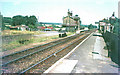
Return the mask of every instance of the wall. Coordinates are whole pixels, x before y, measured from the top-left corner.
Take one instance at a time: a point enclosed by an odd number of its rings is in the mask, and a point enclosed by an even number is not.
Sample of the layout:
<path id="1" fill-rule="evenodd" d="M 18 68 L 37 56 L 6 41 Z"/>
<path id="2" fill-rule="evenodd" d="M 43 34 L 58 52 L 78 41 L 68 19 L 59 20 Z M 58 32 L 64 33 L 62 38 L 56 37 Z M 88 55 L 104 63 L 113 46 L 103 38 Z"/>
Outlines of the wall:
<path id="1" fill-rule="evenodd" d="M 120 43 L 120 37 L 117 35 L 113 33 L 107 32 L 103 34 L 103 37 L 106 43 L 108 50 L 108 56 L 111 57 L 111 60 L 120 66 L 120 45 L 119 47 Z"/>

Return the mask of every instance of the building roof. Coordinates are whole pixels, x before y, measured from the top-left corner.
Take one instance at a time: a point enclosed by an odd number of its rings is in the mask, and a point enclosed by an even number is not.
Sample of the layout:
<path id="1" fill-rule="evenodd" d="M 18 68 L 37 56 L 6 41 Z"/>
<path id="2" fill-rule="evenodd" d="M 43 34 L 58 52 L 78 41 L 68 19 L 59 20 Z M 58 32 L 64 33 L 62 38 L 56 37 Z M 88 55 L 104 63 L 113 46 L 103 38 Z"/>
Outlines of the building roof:
<path id="1" fill-rule="evenodd" d="M 71 19 L 75 19 L 74 20 L 78 18 L 79 19 L 81 18 L 77 16 L 70 16 Z M 65 16 L 67 17 L 63 17 L 63 19 L 69 17 L 69 16 Z"/>
<path id="2" fill-rule="evenodd" d="M 63 19 L 68 17 L 70 16 L 65 16 L 67 17 L 63 17 Z M 69 18 L 73 19 L 73 15 L 72 17 Z"/>

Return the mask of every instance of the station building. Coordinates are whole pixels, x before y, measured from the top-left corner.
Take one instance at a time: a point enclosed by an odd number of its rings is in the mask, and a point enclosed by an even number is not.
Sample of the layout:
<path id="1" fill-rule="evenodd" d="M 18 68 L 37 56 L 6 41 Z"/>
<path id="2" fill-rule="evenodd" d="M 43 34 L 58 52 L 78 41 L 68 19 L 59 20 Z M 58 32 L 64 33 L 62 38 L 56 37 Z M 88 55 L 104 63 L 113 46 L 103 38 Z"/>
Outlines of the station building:
<path id="1" fill-rule="evenodd" d="M 73 16 L 72 10 L 70 13 L 69 8 L 67 13 L 69 14 L 65 17 L 63 17 L 63 22 L 62 27 L 65 27 L 67 32 L 75 32 L 76 30 L 80 30 L 80 26 L 81 22 L 80 17 L 78 17 L 78 15 Z"/>
<path id="2" fill-rule="evenodd" d="M 118 19 L 117 18 L 116 16 L 115 18 L 115 14 L 114 11 L 111 17 L 108 18 L 110 19 L 105 19 L 104 17 L 104 19 L 99 21 L 99 31 L 100 29 L 101 33 L 105 33 L 106 31 L 111 32 L 113 32 L 114 29 L 116 24 L 117 24 Z"/>

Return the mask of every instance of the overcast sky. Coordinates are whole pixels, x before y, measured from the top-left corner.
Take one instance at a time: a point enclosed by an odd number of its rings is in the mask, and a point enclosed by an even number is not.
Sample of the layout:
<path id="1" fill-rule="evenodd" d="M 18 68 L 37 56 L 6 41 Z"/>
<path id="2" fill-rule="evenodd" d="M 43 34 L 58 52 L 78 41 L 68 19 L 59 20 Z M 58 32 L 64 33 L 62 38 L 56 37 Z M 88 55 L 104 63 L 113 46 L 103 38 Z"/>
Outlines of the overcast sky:
<path id="1" fill-rule="evenodd" d="M 16 15 L 21 15 L 26 16 L 26 15 L 30 16 L 31 15 L 35 15 L 38 19 L 39 22 L 51 22 L 62 23 L 62 20 L 63 16 L 67 16 L 67 12 L 69 8 L 73 13 L 73 15 L 74 15 L 78 14 L 81 19 L 83 25 L 84 24 L 92 24 L 90 23 L 94 24 L 96 20 L 97 21 L 98 21 L 104 18 L 110 17 L 111 16 L 113 12 L 115 12 L 115 16 L 119 17 L 118 16 L 118 0 L 0 0 L 0 10 L 1 14 L 5 17 L 12 17 Z"/>

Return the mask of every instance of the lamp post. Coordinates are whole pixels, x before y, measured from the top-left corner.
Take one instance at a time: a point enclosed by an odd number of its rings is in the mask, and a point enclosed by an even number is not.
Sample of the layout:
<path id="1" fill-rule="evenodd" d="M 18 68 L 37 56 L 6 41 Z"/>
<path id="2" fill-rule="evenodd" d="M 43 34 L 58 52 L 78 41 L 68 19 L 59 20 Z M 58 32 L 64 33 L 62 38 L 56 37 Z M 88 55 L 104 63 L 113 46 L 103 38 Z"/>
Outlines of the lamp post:
<path id="1" fill-rule="evenodd" d="M 115 18 L 114 11 L 112 15 L 109 19 L 109 21 L 111 25 L 110 30 L 111 33 L 113 30 L 114 25 L 116 21 L 116 16 Z"/>

